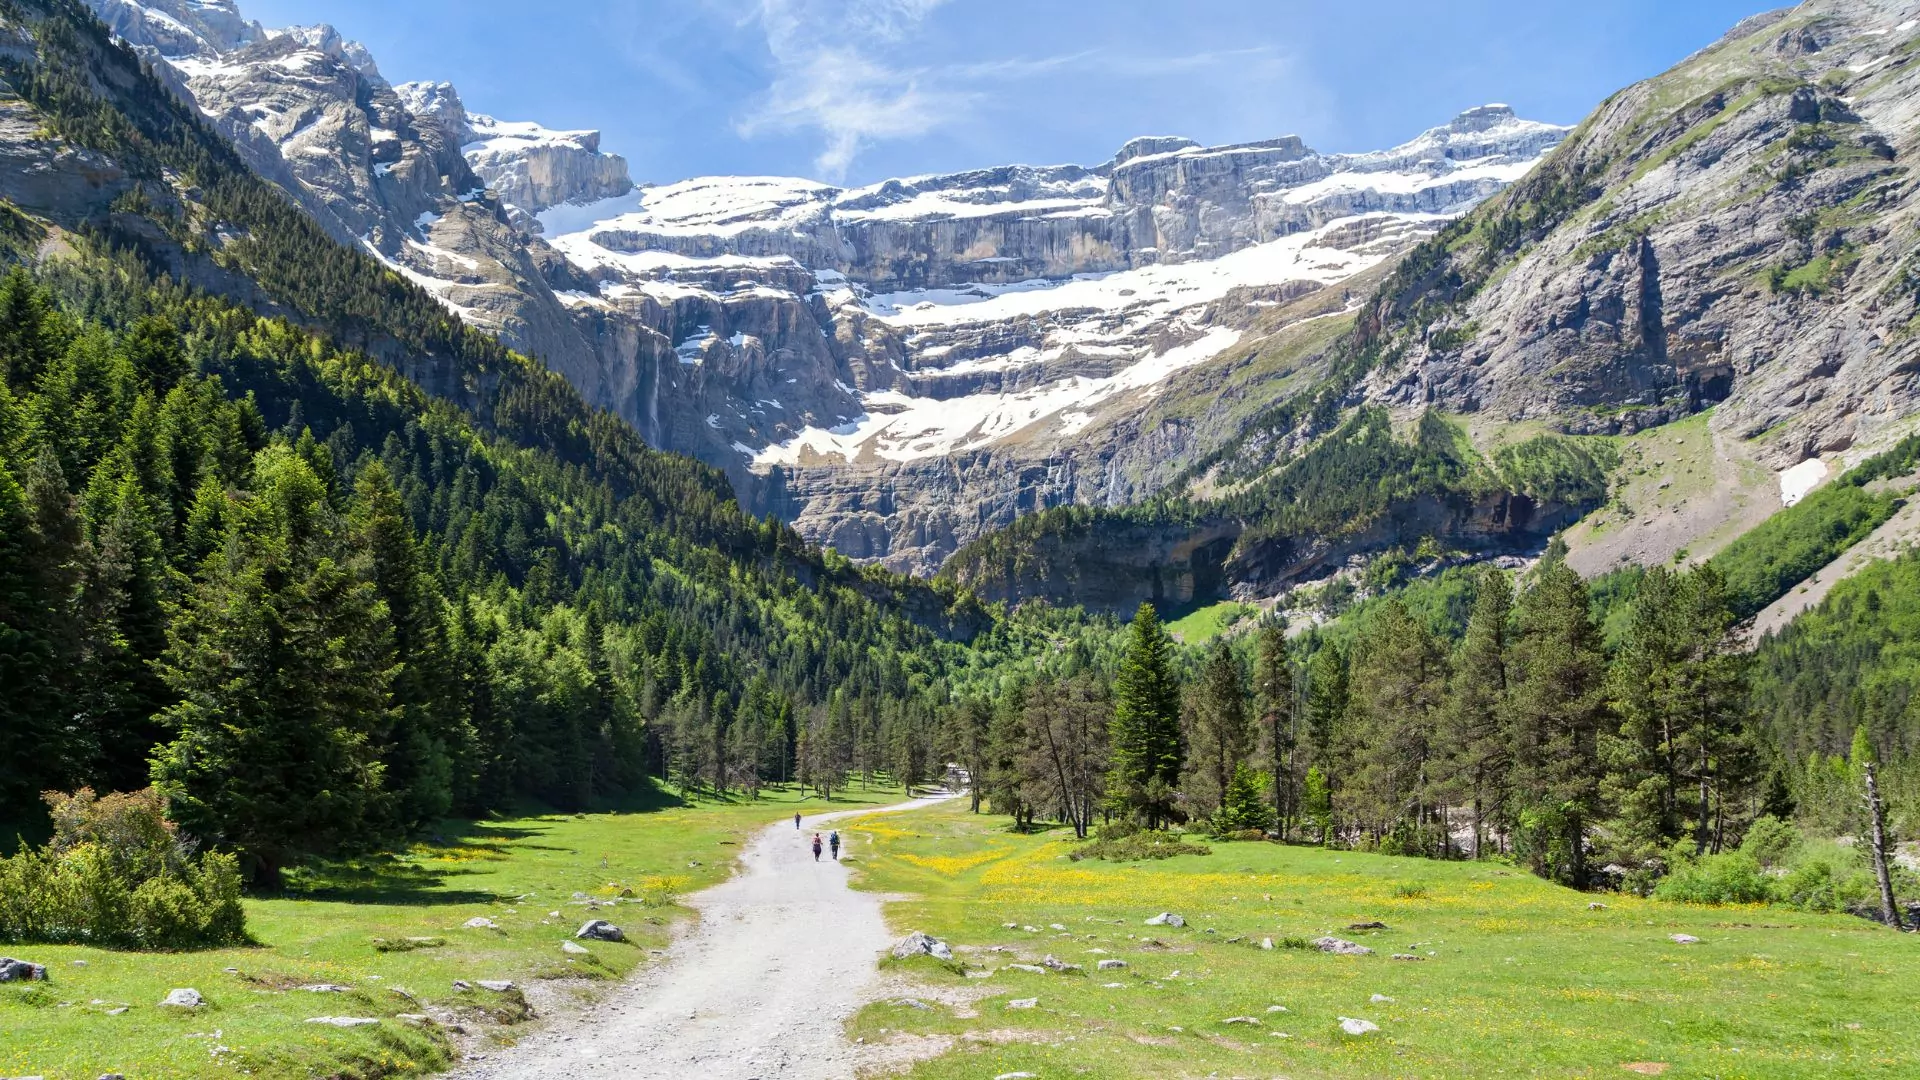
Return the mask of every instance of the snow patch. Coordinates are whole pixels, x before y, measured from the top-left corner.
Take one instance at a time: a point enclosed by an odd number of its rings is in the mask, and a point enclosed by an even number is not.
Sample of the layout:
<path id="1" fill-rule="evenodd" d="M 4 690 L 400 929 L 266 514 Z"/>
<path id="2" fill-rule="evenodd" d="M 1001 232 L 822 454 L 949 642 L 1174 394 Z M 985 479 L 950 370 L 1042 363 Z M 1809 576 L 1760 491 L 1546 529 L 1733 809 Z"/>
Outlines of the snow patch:
<path id="1" fill-rule="evenodd" d="M 1810 458 L 1778 473 L 1783 507 L 1790 507 L 1798 503 L 1827 477 L 1829 469 L 1819 458 Z"/>

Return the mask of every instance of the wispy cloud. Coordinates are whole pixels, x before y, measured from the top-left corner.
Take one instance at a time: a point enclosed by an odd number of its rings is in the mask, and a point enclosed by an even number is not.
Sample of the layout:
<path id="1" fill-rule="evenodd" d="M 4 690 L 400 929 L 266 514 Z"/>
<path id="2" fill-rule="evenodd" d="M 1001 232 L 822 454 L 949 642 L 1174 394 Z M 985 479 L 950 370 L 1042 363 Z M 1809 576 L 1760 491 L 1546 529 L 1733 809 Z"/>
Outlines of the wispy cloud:
<path id="1" fill-rule="evenodd" d="M 842 177 L 862 146 L 878 139 L 923 136 L 967 110 L 972 96 L 964 90 L 941 84 L 926 69 L 896 66 L 887 55 L 912 36 L 943 0 L 759 0 L 752 17 L 759 23 L 774 63 L 773 78 L 758 106 L 736 126 L 747 137 L 767 131 L 818 130 L 826 141 L 815 165 L 830 178 Z"/>
<path id="2" fill-rule="evenodd" d="M 949 0 L 744 0 L 739 22 L 763 36 L 772 64 L 766 89 L 734 127 L 747 138 L 770 133 L 815 132 L 823 140 L 814 164 L 825 179 L 842 180 L 862 150 L 884 140 L 913 138 L 962 127 L 1006 107 L 1017 82 L 1072 76 L 1143 83 L 1158 79 L 1202 80 L 1227 79 L 1243 91 L 1287 80 L 1293 68 L 1293 59 L 1270 45 L 1159 55 L 1097 46 L 1037 57 L 987 57 L 926 64 L 929 18 Z"/>

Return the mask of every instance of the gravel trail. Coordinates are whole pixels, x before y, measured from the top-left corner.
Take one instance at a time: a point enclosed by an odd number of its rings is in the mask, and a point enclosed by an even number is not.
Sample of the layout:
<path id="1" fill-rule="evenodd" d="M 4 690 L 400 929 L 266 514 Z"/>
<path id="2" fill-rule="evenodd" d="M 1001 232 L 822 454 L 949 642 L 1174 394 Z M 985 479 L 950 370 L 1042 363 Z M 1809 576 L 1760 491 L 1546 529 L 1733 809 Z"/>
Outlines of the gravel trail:
<path id="1" fill-rule="evenodd" d="M 853 1076 L 861 1051 L 841 1037 L 841 1022 L 861 1006 L 878 977 L 875 961 L 891 943 L 878 896 L 849 889 L 847 869 L 824 854 L 814 863 L 809 838 L 837 820 L 877 812 L 869 808 L 810 816 L 796 832 L 790 818 L 761 831 L 744 851 L 737 876 L 688 898 L 701 917 L 674 941 L 668 961 L 639 969 L 625 986 L 581 1016 L 559 1020 L 550 1027 L 455 1071 L 460 1080 L 637 1080 L 669 1077 L 708 1080 L 837 1080 Z M 955 796 L 943 795 L 881 808 L 887 812 L 920 808 Z"/>

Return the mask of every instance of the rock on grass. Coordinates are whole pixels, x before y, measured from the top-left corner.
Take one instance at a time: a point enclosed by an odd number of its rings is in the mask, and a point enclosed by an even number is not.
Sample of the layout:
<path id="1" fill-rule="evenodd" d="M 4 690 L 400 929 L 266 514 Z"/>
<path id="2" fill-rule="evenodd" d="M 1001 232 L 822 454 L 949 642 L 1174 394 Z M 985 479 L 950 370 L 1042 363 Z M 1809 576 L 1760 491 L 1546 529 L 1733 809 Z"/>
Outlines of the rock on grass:
<path id="1" fill-rule="evenodd" d="M 1373 955 L 1372 949 L 1350 941 L 1329 936 L 1324 936 L 1313 940 L 1312 944 L 1322 952 L 1341 955 Z"/>

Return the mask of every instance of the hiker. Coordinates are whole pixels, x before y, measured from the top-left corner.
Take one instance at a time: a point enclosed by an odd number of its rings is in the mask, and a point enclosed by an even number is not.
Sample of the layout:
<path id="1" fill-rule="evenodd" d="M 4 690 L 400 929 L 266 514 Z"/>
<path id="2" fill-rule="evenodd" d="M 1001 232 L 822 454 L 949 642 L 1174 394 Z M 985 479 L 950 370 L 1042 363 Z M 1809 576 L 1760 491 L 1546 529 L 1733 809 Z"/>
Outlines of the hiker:
<path id="1" fill-rule="evenodd" d="M 813 835 L 811 844 L 813 856 L 816 863 L 819 859 L 822 851 L 822 844 L 821 837 L 817 833 Z"/>
<path id="2" fill-rule="evenodd" d="M 801 814 L 797 811 L 794 816 L 794 826 L 797 832 L 801 827 Z"/>
<path id="3" fill-rule="evenodd" d="M 833 860 L 837 861 L 841 843 L 839 835 L 837 831 L 831 832 L 829 842 L 831 847 Z"/>

